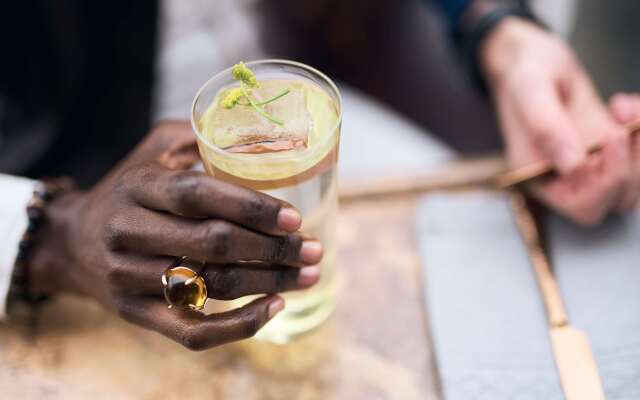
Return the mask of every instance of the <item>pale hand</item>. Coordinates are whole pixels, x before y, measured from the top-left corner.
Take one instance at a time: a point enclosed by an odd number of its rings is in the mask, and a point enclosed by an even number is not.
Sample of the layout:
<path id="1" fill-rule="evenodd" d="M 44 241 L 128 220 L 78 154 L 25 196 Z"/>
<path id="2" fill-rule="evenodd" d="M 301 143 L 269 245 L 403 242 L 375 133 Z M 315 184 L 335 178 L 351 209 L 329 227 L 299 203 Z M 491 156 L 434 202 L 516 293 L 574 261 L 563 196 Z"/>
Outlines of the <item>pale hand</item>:
<path id="1" fill-rule="evenodd" d="M 509 163 L 513 167 L 520 167 L 545 158 L 552 162 L 560 177 L 529 185 L 531 192 L 542 201 L 579 224 L 596 225 L 611 211 L 628 209 L 636 205 L 640 192 L 639 148 L 626 134 L 620 118 L 616 121 L 598 95 L 591 80 L 569 47 L 559 38 L 526 21 L 516 18 L 506 18 L 488 37 L 481 50 L 481 62 L 496 105 Z M 604 144 L 603 150 L 597 154 L 587 155 L 587 148 L 596 141 Z"/>

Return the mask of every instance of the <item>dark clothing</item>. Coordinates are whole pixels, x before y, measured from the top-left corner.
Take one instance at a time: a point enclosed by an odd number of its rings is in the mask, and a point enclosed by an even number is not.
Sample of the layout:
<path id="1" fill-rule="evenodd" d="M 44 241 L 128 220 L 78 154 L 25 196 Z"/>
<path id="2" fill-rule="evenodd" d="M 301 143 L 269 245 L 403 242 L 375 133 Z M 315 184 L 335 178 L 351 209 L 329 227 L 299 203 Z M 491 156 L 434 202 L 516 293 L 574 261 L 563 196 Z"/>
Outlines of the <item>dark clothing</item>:
<path id="1" fill-rule="evenodd" d="M 33 0 L 5 2 L 0 8 L 0 32 L 5 43 L 0 68 L 0 172 L 37 178 L 48 176 L 68 175 L 77 180 L 80 186 L 87 187 L 95 182 L 140 141 L 149 128 L 151 112 L 158 15 L 158 0 L 148 0 L 99 2 L 82 0 Z M 368 20 L 361 7 L 355 3 L 338 1 L 342 6 L 355 7 L 357 20 L 343 18 L 346 27 L 357 28 L 354 34 L 348 30 L 335 37 L 349 40 L 331 41 L 331 54 L 327 55 L 312 41 L 304 43 L 304 48 L 313 50 L 314 59 L 298 58 L 331 72 L 330 60 L 355 60 L 354 69 L 362 76 L 360 60 L 367 60 L 362 51 L 372 45 L 378 50 L 384 44 L 376 39 L 387 31 L 389 4 L 385 2 L 367 8 L 366 14 L 381 22 L 373 25 L 372 35 L 362 35 Z M 433 0 L 442 6 L 452 26 L 471 0 Z M 390 47 L 402 49 L 402 41 L 393 40 Z M 271 14 L 268 25 L 273 26 L 279 17 Z M 305 29 L 314 29 L 313 21 L 305 20 Z M 357 79 L 337 75 L 357 85 Z M 282 1 L 278 0 L 272 7 L 282 7 Z M 287 8 L 278 11 L 281 19 Z M 346 57 L 339 52 L 346 46 Z M 334 12 L 338 16 L 350 15 Z"/>
<path id="2" fill-rule="evenodd" d="M 472 0 L 430 0 L 437 4 L 442 10 L 449 21 L 451 27 L 456 27 L 462 15 L 466 9 L 472 2 Z"/>
<path id="3" fill-rule="evenodd" d="M 63 0 L 53 1 L 37 0 L 5 2 L 0 8 L 0 29 L 5 42 L 0 70 L 0 172 L 34 177 L 70 175 L 86 186 L 95 182 L 132 148 L 148 132 L 152 92 L 158 4 L 152 0 L 93 2 L 78 0 Z"/>

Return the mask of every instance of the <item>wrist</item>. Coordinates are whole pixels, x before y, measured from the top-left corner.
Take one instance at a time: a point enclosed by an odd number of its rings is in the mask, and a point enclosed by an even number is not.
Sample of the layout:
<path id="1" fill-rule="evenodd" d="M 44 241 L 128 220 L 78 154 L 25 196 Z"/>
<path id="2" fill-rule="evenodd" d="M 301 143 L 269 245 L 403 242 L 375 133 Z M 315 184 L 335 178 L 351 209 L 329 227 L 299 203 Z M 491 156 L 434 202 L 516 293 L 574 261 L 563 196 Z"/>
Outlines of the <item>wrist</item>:
<path id="1" fill-rule="evenodd" d="M 30 251 L 29 260 L 30 273 L 29 290 L 48 295 L 67 290 L 68 285 L 65 281 L 65 272 L 75 264 L 74 259 L 72 241 L 72 234 L 75 229 L 74 225 L 78 217 L 77 213 L 83 196 L 80 191 L 68 191 L 58 195 L 46 205 L 44 212 L 43 223 L 34 236 L 33 246 Z"/>
<path id="2" fill-rule="evenodd" d="M 538 25 L 525 19 L 517 17 L 507 17 L 498 23 L 496 27 L 487 36 L 478 49 L 478 60 L 479 68 L 484 77 L 487 84 L 491 87 L 496 85 L 518 61 L 520 57 L 526 50 L 527 42 L 531 39 L 532 35 L 538 35 L 544 32 Z"/>
<path id="3" fill-rule="evenodd" d="M 484 51 L 489 38 L 494 38 L 498 28 L 502 29 L 506 25 L 510 25 L 514 20 L 517 25 L 521 23 L 531 26 L 542 26 L 523 1 L 474 0 L 461 18 L 455 32 L 455 39 L 468 68 L 472 78 L 480 90 L 486 94 L 489 76 L 486 75 L 486 70 L 483 65 Z"/>

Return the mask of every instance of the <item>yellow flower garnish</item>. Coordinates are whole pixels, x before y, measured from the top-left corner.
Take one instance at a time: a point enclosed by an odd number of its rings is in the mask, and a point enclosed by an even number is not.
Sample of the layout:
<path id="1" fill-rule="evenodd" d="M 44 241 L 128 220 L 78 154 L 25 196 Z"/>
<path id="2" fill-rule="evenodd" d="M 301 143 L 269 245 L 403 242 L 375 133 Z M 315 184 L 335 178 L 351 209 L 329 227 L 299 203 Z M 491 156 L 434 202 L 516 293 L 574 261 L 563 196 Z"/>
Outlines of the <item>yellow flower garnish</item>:
<path id="1" fill-rule="evenodd" d="M 222 106 L 228 110 L 239 104 L 251 107 L 260 115 L 274 123 L 282 126 L 285 123 L 265 111 L 262 106 L 270 103 L 288 94 L 290 89 L 286 89 L 279 94 L 267 100 L 258 102 L 251 97 L 251 89 L 259 86 L 256 76 L 242 61 L 232 67 L 232 75 L 234 79 L 240 81 L 240 87 L 234 88 L 230 90 L 222 101 Z M 241 103 L 241 99 L 246 99 L 246 103 Z"/>
<path id="2" fill-rule="evenodd" d="M 232 71 L 232 75 L 234 79 L 244 82 L 248 86 L 252 88 L 258 86 L 257 79 L 255 75 L 243 62 L 239 62 L 233 66 Z"/>
<path id="3" fill-rule="evenodd" d="M 229 91 L 225 97 L 222 102 L 222 106 L 227 109 L 230 109 L 234 107 L 244 95 L 243 89 L 239 88 L 234 88 Z"/>

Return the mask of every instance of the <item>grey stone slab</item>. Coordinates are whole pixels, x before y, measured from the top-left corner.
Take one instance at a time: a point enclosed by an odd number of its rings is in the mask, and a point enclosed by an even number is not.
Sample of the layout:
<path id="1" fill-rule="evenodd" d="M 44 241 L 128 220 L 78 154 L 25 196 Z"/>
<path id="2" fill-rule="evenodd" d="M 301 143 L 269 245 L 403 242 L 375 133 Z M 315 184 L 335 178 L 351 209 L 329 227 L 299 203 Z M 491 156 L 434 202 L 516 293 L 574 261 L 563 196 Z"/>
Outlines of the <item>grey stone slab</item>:
<path id="1" fill-rule="evenodd" d="M 418 210 L 418 231 L 425 272 L 425 294 L 445 400 L 470 399 L 563 399 L 553 360 L 547 332 L 546 318 L 534 275 L 512 217 L 505 194 L 475 192 L 466 194 L 440 193 L 426 196 Z M 589 338 L 608 400 L 632 400 L 640 398 L 640 215 L 636 213 L 613 216 L 597 227 L 589 229 L 581 228 L 556 215 L 549 215 L 546 220 L 549 244 L 549 257 L 555 272 L 572 325 L 584 331 Z"/>
<path id="2" fill-rule="evenodd" d="M 608 400 L 627 400 L 640 399 L 640 216 L 637 212 L 625 215 L 612 216 L 603 224 L 593 229 L 582 229 L 555 215 L 549 217 L 550 255 L 572 324 L 586 333 L 590 340 Z"/>
<path id="3" fill-rule="evenodd" d="M 548 337 L 546 317 L 526 251 L 521 241 L 505 196 L 497 193 L 474 192 L 470 193 L 440 193 L 427 195 L 418 208 L 417 224 L 424 269 L 426 300 L 444 398 L 448 400 L 555 399 L 563 398 L 555 368 Z"/>

